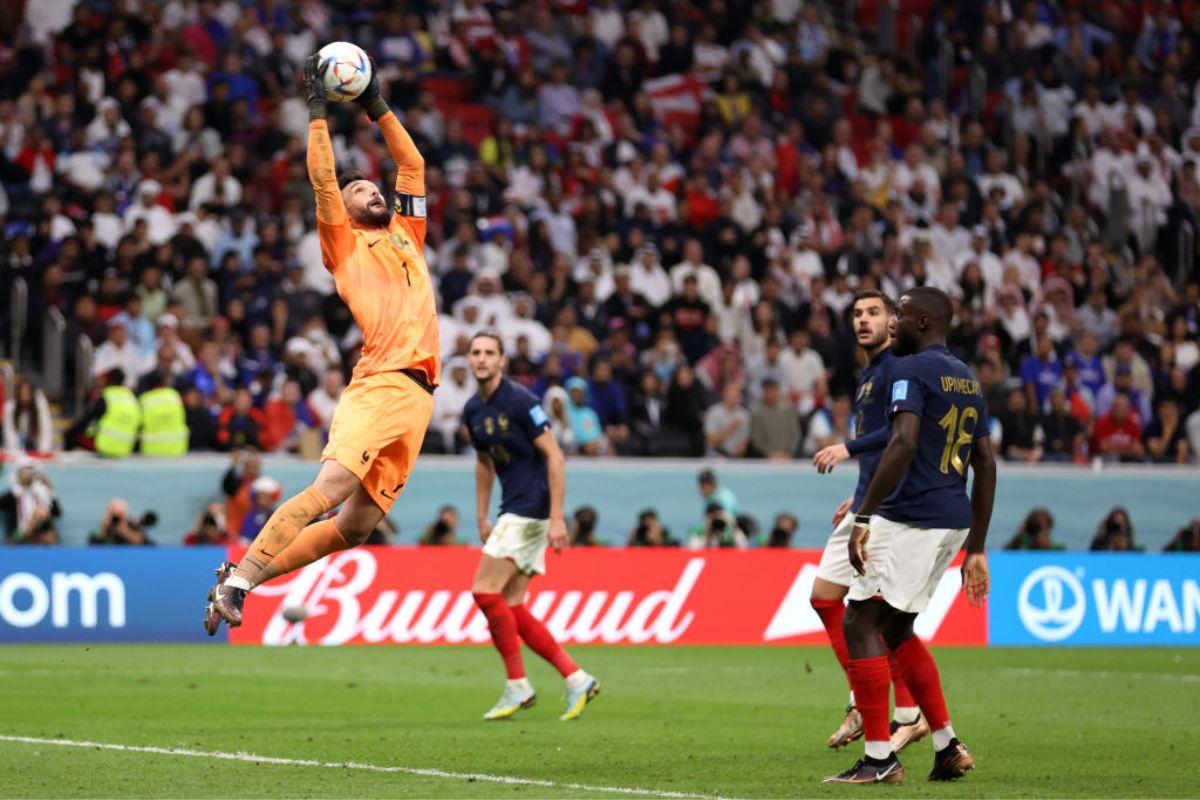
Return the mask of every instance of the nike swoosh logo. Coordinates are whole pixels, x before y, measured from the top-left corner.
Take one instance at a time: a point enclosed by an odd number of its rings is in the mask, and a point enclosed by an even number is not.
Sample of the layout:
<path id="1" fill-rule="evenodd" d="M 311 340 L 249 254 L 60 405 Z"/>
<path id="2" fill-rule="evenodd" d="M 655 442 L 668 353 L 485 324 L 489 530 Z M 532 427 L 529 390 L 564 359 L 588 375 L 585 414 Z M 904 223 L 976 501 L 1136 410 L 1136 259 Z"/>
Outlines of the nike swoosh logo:
<path id="1" fill-rule="evenodd" d="M 368 247 L 371 248 L 378 244 L 383 239 L 376 239 L 376 240 L 368 244 Z"/>

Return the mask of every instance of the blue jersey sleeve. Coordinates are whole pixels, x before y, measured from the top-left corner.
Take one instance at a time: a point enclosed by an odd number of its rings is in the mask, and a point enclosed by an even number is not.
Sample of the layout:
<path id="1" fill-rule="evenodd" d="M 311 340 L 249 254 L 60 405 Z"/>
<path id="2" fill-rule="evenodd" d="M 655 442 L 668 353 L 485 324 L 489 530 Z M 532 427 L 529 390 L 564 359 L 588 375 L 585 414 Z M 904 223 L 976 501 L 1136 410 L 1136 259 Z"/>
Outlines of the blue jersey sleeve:
<path id="1" fill-rule="evenodd" d="M 859 436 L 846 443 L 847 449 L 851 456 L 856 456 L 862 453 L 878 451 L 885 448 L 890 438 L 890 427 L 882 426 L 869 433 Z"/>
<path id="2" fill-rule="evenodd" d="M 519 401 L 520 411 L 517 415 L 518 423 L 531 439 L 535 439 L 551 427 L 547 413 L 535 397 L 529 395 L 520 397 Z"/>
<path id="3" fill-rule="evenodd" d="M 907 411 L 921 417 L 924 409 L 924 391 L 920 380 L 913 370 L 898 370 L 891 386 L 888 410 L 888 419 L 900 412 Z"/>

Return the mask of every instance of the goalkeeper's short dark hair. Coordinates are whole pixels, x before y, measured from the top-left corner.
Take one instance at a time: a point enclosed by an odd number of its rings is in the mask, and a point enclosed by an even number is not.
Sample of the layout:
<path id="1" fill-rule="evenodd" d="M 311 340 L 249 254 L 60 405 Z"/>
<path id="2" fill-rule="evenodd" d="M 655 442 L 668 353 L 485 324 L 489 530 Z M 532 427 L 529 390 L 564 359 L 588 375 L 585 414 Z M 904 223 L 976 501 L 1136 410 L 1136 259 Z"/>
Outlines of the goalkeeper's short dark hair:
<path id="1" fill-rule="evenodd" d="M 359 170 L 345 170 L 338 175 L 338 183 L 339 189 L 343 189 L 350 183 L 360 180 L 368 180 L 367 176 Z"/>

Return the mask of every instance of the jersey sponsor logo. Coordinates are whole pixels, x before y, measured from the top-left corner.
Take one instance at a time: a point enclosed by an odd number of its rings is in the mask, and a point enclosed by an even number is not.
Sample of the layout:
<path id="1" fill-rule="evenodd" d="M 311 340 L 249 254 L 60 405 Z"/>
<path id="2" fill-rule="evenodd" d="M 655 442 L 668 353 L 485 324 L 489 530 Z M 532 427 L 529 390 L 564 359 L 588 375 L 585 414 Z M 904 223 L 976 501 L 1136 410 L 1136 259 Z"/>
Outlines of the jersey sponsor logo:
<path id="1" fill-rule="evenodd" d="M 1038 568 L 1029 574 L 1021 586 L 1018 598 L 1018 614 L 1026 629 L 1038 639 L 1049 642 L 1056 642 L 1068 638 L 1077 631 L 1083 621 L 1087 604 L 1083 586 L 1075 575 L 1062 567 L 1050 565 Z"/>
<path id="2" fill-rule="evenodd" d="M 530 417 L 534 424 L 538 426 L 549 424 L 549 421 L 547 413 L 541 405 L 535 405 L 529 410 Z"/>
<path id="3" fill-rule="evenodd" d="M 896 403 L 907 399 L 908 389 L 908 380 L 898 380 L 893 383 L 891 402 Z"/>

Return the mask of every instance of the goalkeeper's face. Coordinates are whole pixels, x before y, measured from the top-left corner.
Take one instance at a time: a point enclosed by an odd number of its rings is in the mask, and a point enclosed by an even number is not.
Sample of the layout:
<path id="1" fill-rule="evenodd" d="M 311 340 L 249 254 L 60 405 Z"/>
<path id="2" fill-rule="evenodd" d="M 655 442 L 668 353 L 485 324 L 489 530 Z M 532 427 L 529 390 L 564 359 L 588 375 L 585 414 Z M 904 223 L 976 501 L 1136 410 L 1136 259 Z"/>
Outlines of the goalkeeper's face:
<path id="1" fill-rule="evenodd" d="M 342 190 L 343 200 L 351 220 L 359 228 L 386 228 L 390 220 L 390 214 L 381 192 L 375 184 L 367 180 L 358 180 L 348 183 Z"/>
<path id="2" fill-rule="evenodd" d="M 504 372 L 506 361 L 500 341 L 489 333 L 481 332 L 473 337 L 469 345 L 467 360 L 474 376 L 480 385 L 485 385 L 491 382 Z"/>

